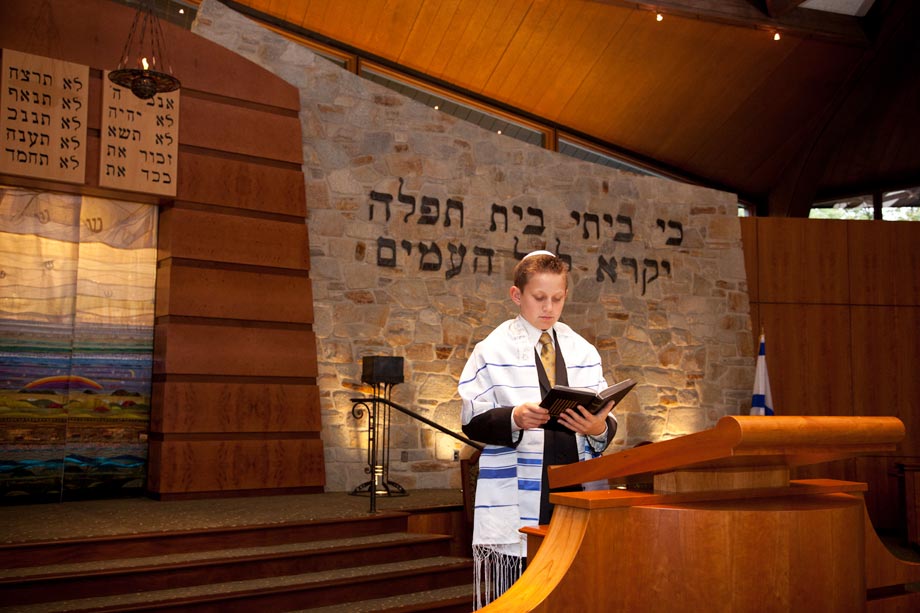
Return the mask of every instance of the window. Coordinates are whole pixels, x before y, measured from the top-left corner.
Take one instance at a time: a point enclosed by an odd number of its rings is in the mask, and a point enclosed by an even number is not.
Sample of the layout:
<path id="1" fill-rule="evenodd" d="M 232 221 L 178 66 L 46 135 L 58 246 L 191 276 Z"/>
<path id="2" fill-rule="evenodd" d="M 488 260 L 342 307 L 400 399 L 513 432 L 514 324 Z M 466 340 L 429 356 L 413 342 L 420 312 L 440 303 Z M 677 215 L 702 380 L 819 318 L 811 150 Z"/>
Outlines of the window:
<path id="1" fill-rule="evenodd" d="M 596 163 L 630 173 L 669 179 L 668 177 L 627 161 L 590 144 L 570 136 L 560 134 L 558 138 L 558 152 L 580 160 Z"/>
<path id="2" fill-rule="evenodd" d="M 882 198 L 882 219 L 892 221 L 920 221 L 920 186 L 908 189 L 896 190 L 883 193 Z"/>
<path id="3" fill-rule="evenodd" d="M 362 60 L 358 75 L 395 91 L 404 96 L 462 120 L 473 123 L 484 129 L 517 139 L 544 148 L 549 141 L 550 129 L 531 124 L 494 109 L 487 109 L 483 106 L 454 94 L 421 83 L 383 67 Z"/>
<path id="4" fill-rule="evenodd" d="M 920 187 L 914 187 L 882 192 L 880 200 L 880 214 L 876 215 L 873 194 L 866 194 L 843 199 L 838 199 L 814 203 L 808 218 L 825 219 L 871 220 L 876 219 L 892 221 L 920 221 Z"/>
<path id="5" fill-rule="evenodd" d="M 868 220 L 872 220 L 874 216 L 872 194 L 868 194 L 849 198 L 815 203 L 810 210 L 809 218 L 816 219 Z"/>

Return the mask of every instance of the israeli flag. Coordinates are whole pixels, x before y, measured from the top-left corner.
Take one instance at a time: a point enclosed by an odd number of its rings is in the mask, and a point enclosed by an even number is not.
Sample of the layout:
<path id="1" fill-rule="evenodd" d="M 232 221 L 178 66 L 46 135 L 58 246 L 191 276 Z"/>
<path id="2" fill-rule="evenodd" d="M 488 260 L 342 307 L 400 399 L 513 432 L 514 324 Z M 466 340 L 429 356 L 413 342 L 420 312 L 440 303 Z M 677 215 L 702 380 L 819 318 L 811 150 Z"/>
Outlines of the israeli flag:
<path id="1" fill-rule="evenodd" d="M 770 388 L 767 366 L 765 356 L 765 336 L 762 332 L 760 336 L 758 357 L 757 358 L 751 411 L 751 415 L 774 415 L 772 396 Z"/>

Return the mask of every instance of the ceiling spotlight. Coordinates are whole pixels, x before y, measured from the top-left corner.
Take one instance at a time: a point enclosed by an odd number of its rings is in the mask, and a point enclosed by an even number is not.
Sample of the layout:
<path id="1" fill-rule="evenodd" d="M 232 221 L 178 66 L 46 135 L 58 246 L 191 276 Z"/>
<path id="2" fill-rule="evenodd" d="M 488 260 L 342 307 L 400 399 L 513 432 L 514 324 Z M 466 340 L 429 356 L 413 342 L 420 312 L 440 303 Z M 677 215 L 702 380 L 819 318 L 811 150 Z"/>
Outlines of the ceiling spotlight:
<path id="1" fill-rule="evenodd" d="M 439 110 L 439 105 L 434 105 L 434 110 Z"/>
<path id="2" fill-rule="evenodd" d="M 498 135 L 502 134 L 502 131 L 501 130 L 497 130 L 497 134 L 500 134 Z"/>
<path id="3" fill-rule="evenodd" d="M 775 41 L 779 41 L 781 38 L 781 36 L 779 32 L 775 32 L 777 33 L 774 33 L 773 40 Z"/>
<path id="4" fill-rule="evenodd" d="M 656 14 L 656 19 L 659 23 L 660 22 L 663 20 L 663 16 L 660 12 Z"/>

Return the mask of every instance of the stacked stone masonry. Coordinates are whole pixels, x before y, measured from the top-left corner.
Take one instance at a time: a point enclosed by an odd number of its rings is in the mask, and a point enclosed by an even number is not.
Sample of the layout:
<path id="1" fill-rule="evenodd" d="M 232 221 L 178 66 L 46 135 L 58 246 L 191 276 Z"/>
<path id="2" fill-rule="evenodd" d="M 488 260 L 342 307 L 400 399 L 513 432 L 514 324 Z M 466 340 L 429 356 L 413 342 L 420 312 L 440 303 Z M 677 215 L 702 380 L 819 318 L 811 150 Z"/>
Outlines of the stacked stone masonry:
<path id="1" fill-rule="evenodd" d="M 721 416 L 746 411 L 750 405 L 754 362 L 748 297 L 736 198 L 729 194 L 654 177 L 639 176 L 580 161 L 479 128 L 408 99 L 346 71 L 305 48 L 258 25 L 214 0 L 203 0 L 193 31 L 263 66 L 299 88 L 312 281 L 328 491 L 347 491 L 367 480 L 367 420 L 352 417 L 350 398 L 371 392 L 360 380 L 363 355 L 404 356 L 406 382 L 393 387 L 392 399 L 459 433 L 458 377 L 473 346 L 497 324 L 515 314 L 508 296 L 511 270 L 521 254 L 543 247 L 571 259 L 570 293 L 563 319 L 600 348 L 609 382 L 633 376 L 641 383 L 616 411 L 620 427 L 610 452 L 712 427 Z M 460 470 L 454 452 L 469 453 L 460 442 L 400 414 L 391 414 L 389 477 L 407 489 L 460 487 Z"/>

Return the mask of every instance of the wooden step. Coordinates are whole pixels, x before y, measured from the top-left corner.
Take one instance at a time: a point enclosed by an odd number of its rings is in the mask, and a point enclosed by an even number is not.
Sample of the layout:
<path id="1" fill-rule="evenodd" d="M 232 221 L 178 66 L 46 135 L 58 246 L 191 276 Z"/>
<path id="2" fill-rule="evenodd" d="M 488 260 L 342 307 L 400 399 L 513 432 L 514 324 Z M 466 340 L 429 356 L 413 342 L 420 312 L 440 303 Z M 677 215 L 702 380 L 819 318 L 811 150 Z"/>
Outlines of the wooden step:
<path id="1" fill-rule="evenodd" d="M 0 568 L 10 568 L 83 562 L 116 558 L 166 555 L 185 552 L 215 550 L 225 547 L 225 543 L 231 543 L 230 547 L 259 547 L 326 539 L 331 535 L 346 535 L 353 537 L 407 531 L 409 514 L 404 512 L 389 512 L 366 517 L 305 521 L 270 524 L 198 529 L 184 531 L 156 532 L 21 542 L 0 544 Z"/>
<path id="2" fill-rule="evenodd" d="M 64 564 L 24 567 L 0 570 L 0 602 L 11 605 L 119 594 L 145 590 L 154 590 L 284 575 L 291 575 L 372 564 L 376 561 L 399 562 L 416 558 L 450 555 L 450 536 L 401 533 L 394 533 L 261 547 L 235 548 L 132 558 L 124 558 Z"/>
<path id="3" fill-rule="evenodd" d="M 368 601 L 400 597 L 391 601 L 397 606 L 424 607 L 392 610 L 410 611 L 429 610 L 432 604 L 407 603 L 399 604 L 406 596 L 450 588 L 467 589 L 467 604 L 460 603 L 458 594 L 452 594 L 447 605 L 469 611 L 471 600 L 472 561 L 464 558 L 438 556 L 398 562 L 390 562 L 310 573 L 218 583 L 181 588 L 153 590 L 136 593 L 49 602 L 0 608 L 3 613 L 15 611 L 21 613 L 53 611 L 104 612 L 127 611 L 176 611 L 230 613 L 240 612 L 309 610 L 322 607 L 339 607 L 343 611 L 354 611 Z M 380 608 L 367 610 L 388 611 L 392 609 Z"/>
<path id="4" fill-rule="evenodd" d="M 366 600 L 310 609 L 300 609 L 291 613 L 469 613 L 473 607 L 473 590 L 472 585 L 466 584 L 448 588 L 418 592 L 412 594 L 376 599 Z"/>
<path id="5" fill-rule="evenodd" d="M 150 505 L 150 517 L 141 512 L 135 525 L 123 510 L 108 525 L 107 515 L 94 515 L 84 537 L 68 536 L 79 531 L 49 530 L 47 540 L 35 540 L 43 531 L 17 518 L 7 543 L 0 546 L 0 612 L 88 611 L 271 611 L 318 610 L 322 613 L 372 611 L 407 613 L 426 611 L 445 613 L 468 612 L 472 607 L 472 567 L 465 523 L 457 519 L 460 510 L 450 505 L 423 506 L 345 517 L 346 508 L 318 507 L 312 499 L 308 511 L 291 510 L 290 499 L 282 505 L 264 499 L 251 506 L 239 501 L 211 515 L 199 502 L 187 509 L 182 504 Z M 65 514 L 73 525 L 79 526 L 84 507 L 76 506 L 48 514 L 43 506 L 36 513 L 47 521 L 60 522 Z M 136 525 L 150 532 L 131 533 L 125 528 Z M 249 517 L 256 525 L 238 525 Z"/>

